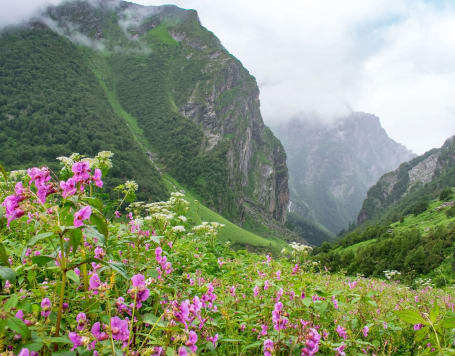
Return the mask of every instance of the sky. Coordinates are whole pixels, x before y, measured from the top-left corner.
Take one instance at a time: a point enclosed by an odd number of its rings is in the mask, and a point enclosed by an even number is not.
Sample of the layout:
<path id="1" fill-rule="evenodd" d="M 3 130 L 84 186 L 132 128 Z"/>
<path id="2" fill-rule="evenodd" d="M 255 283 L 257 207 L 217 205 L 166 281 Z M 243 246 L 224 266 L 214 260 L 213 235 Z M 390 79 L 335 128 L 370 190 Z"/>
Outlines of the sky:
<path id="1" fill-rule="evenodd" d="M 184 8 L 196 9 L 203 25 L 215 33 L 226 49 L 236 56 L 257 80 L 260 88 L 261 110 L 266 124 L 276 125 L 296 117 L 316 117 L 327 122 L 332 122 L 348 114 L 350 110 L 361 111 L 377 115 L 389 135 L 418 154 L 442 145 L 447 138 L 455 134 L 455 1 L 451 0 L 283 0 L 279 1 L 249 0 L 135 0 L 142 5 L 156 5 L 172 3 Z M 7 24 L 26 18 L 47 3 L 56 3 L 60 0 L 0 0 L 9 4 L 0 11 L 0 24 Z"/>

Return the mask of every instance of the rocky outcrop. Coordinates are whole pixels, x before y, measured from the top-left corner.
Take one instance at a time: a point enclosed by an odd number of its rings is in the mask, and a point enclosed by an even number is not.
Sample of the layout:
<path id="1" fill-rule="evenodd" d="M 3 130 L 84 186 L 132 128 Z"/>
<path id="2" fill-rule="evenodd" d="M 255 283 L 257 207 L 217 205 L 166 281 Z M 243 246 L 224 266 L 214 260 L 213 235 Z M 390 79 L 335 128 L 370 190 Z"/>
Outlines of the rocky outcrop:
<path id="1" fill-rule="evenodd" d="M 98 75 L 102 72 L 102 79 L 107 87 L 111 86 L 124 110 L 136 118 L 146 138 L 155 149 L 153 153 L 172 175 L 200 195 L 206 204 L 240 223 L 247 218 L 246 214 L 252 209 L 268 218 L 273 218 L 281 223 L 285 222 L 289 197 L 286 155 L 280 142 L 264 124 L 260 113 L 259 91 L 256 81 L 235 57 L 225 49 L 215 35 L 202 26 L 195 10 L 184 10 L 172 5 L 160 6 L 142 6 L 122 1 L 100 0 L 96 1 L 76 1 L 49 8 L 45 21 L 53 30 L 79 44 L 87 45 L 97 52 L 102 45 L 105 68 L 99 69 L 99 58 L 94 67 Z M 171 144 L 172 139 L 179 143 Z"/>
<path id="2" fill-rule="evenodd" d="M 448 139 L 440 149 L 433 149 L 418 157 L 408 162 L 404 163 L 397 169 L 382 176 L 374 186 L 369 189 L 366 200 L 363 203 L 362 208 L 358 216 L 357 223 L 362 224 L 368 220 L 381 217 L 386 211 L 388 207 L 401 201 L 409 195 L 414 194 L 416 198 L 414 200 L 423 198 L 436 192 L 440 189 L 448 184 L 453 180 L 455 165 L 455 136 Z M 434 183 L 434 188 L 423 191 L 428 185 Z"/>

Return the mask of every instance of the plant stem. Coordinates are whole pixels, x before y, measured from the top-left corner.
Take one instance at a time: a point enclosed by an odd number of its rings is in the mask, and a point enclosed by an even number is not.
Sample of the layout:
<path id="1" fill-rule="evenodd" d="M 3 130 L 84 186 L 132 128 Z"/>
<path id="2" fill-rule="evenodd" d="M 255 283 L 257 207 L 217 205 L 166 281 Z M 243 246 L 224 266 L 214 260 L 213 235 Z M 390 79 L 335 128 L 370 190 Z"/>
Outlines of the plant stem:
<path id="1" fill-rule="evenodd" d="M 134 318 L 136 306 L 137 300 L 137 289 L 135 293 L 134 304 L 132 314 L 132 318 L 130 326 L 129 335 L 128 344 L 127 346 L 128 350 L 128 354 L 129 352 L 129 348 L 132 337 L 132 330 L 134 322 Z"/>

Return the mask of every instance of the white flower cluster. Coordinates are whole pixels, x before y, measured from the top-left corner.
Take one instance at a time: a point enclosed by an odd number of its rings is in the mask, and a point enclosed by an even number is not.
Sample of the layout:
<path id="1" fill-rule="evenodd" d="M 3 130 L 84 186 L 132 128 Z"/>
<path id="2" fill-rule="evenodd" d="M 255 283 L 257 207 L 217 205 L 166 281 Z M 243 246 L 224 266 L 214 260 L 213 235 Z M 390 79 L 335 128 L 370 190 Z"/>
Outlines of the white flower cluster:
<path id="1" fill-rule="evenodd" d="M 201 225 L 194 226 L 193 229 L 194 232 L 203 235 L 201 234 L 208 235 L 215 235 L 217 234 L 219 229 L 225 226 L 224 224 L 221 224 L 217 222 L 202 222 Z"/>
<path id="2" fill-rule="evenodd" d="M 75 162 L 88 162 L 91 169 L 98 168 L 102 169 L 105 168 L 111 169 L 113 165 L 111 159 L 114 154 L 109 151 L 101 151 L 93 158 L 89 158 L 82 155 L 78 153 L 74 153 L 69 157 L 61 156 L 56 158 L 63 164 L 62 169 L 70 170 Z"/>
<path id="3" fill-rule="evenodd" d="M 180 225 L 179 225 L 172 227 L 172 231 L 175 233 L 184 233 L 185 231 L 185 227 Z"/>
<path id="4" fill-rule="evenodd" d="M 124 185 L 126 190 L 133 192 L 136 192 L 138 189 L 138 185 L 135 181 L 131 180 L 127 181 L 126 181 Z"/>
<path id="5" fill-rule="evenodd" d="M 26 170 L 15 170 L 9 172 L 9 180 L 14 181 L 20 181 L 25 177 L 27 173 Z"/>
<path id="6" fill-rule="evenodd" d="M 401 272 L 394 270 L 385 270 L 383 272 L 387 280 L 390 280 L 396 278 L 394 277 L 399 277 L 401 274 Z"/>
<path id="7" fill-rule="evenodd" d="M 414 282 L 414 284 L 418 287 L 422 288 L 423 287 L 431 287 L 433 286 L 432 279 L 430 278 L 417 278 Z"/>
<path id="8" fill-rule="evenodd" d="M 300 244 L 296 242 L 291 242 L 293 243 L 289 244 L 290 247 L 297 252 L 300 252 L 305 254 L 309 254 L 313 249 L 311 246 L 303 244 Z"/>

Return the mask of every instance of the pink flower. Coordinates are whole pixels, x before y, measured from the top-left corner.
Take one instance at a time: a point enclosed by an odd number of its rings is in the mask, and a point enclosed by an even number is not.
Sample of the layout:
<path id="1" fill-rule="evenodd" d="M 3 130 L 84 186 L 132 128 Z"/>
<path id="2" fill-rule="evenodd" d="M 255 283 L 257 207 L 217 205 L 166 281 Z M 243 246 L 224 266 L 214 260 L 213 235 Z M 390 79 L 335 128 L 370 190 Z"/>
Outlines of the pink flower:
<path id="1" fill-rule="evenodd" d="M 260 335 L 262 336 L 266 336 L 267 334 L 267 329 L 268 329 L 267 325 L 263 324 L 261 326 L 261 330 Z"/>
<path id="2" fill-rule="evenodd" d="M 78 347 L 82 345 L 82 337 L 75 332 L 69 332 L 68 336 L 70 340 L 73 344 L 73 346 L 71 350 L 73 350 L 73 351 Z"/>
<path id="3" fill-rule="evenodd" d="M 41 315 L 45 318 L 46 318 L 50 315 L 51 311 L 51 303 L 49 298 L 43 298 L 41 302 L 41 309 L 42 307 Z"/>
<path id="4" fill-rule="evenodd" d="M 305 346 L 302 350 L 301 355 L 304 356 L 314 356 L 319 350 L 319 344 L 321 337 L 317 330 L 313 328 L 312 327 L 306 337 Z"/>
<path id="5" fill-rule="evenodd" d="M 365 326 L 362 330 L 363 335 L 365 338 L 368 337 L 369 327 L 367 326 Z"/>
<path id="6" fill-rule="evenodd" d="M 99 341 L 101 341 L 105 340 L 109 338 L 109 336 L 105 331 L 101 331 L 101 326 L 100 322 L 95 322 L 97 323 L 94 323 L 91 329 L 91 332 L 95 338 Z M 106 327 L 104 324 L 103 329 Z"/>
<path id="7" fill-rule="evenodd" d="M 26 348 L 22 348 L 18 355 L 19 356 L 38 356 L 38 353 L 34 351 L 30 351 L 30 350 Z"/>
<path id="8" fill-rule="evenodd" d="M 110 324 L 111 328 L 112 336 L 114 340 L 124 341 L 124 342 L 128 340 L 129 338 L 129 332 L 128 328 L 129 324 L 128 319 L 122 320 L 118 317 L 116 316 L 111 318 L 111 320 Z"/>
<path id="9" fill-rule="evenodd" d="M 279 280 L 281 279 L 281 272 L 279 269 L 276 273 L 276 277 L 278 281 Z"/>
<path id="10" fill-rule="evenodd" d="M 128 292 L 132 298 L 136 298 L 136 306 L 138 309 L 142 306 L 142 302 L 143 302 L 149 298 L 150 292 L 148 288 L 146 287 L 145 282 L 145 277 L 141 274 L 136 274 L 138 275 L 134 275 L 131 279 L 133 287 L 133 288 L 129 289 Z"/>
<path id="11" fill-rule="evenodd" d="M 83 221 L 89 219 L 91 215 L 92 211 L 91 207 L 89 206 L 85 206 L 77 212 L 75 213 L 74 218 L 74 226 L 79 227 L 83 225 Z"/>
<path id="12" fill-rule="evenodd" d="M 421 324 L 416 324 L 413 326 L 414 330 L 417 330 L 415 331 L 422 329 L 423 325 Z"/>
<path id="13" fill-rule="evenodd" d="M 212 337 L 208 337 L 207 340 L 211 342 L 212 342 L 214 348 L 216 348 L 216 346 L 219 336 L 220 335 L 216 334 Z"/>
<path id="14" fill-rule="evenodd" d="M 115 213 L 114 213 L 116 218 L 120 218 L 121 217 L 121 213 L 119 211 L 115 211 Z"/>
<path id="15" fill-rule="evenodd" d="M 264 285 L 264 290 L 265 290 L 269 289 L 270 285 L 268 280 L 265 280 Z"/>
<path id="16" fill-rule="evenodd" d="M 65 199 L 66 198 L 75 194 L 77 187 L 76 189 L 77 182 L 75 178 L 73 176 L 66 181 L 60 181 L 60 188 L 63 190 L 62 195 Z"/>
<path id="17" fill-rule="evenodd" d="M 92 290 L 94 295 L 98 294 L 98 288 L 100 287 L 101 283 L 100 279 L 98 275 L 99 274 L 94 273 L 91 277 L 89 281 L 89 290 Z"/>
<path id="18" fill-rule="evenodd" d="M 186 356 L 188 355 L 187 351 L 185 347 L 180 347 L 178 350 L 178 356 Z"/>
<path id="19" fill-rule="evenodd" d="M 95 255 L 94 257 L 98 259 L 103 259 L 104 255 L 105 257 L 105 252 L 102 247 L 97 246 L 95 249 Z"/>
<path id="20" fill-rule="evenodd" d="M 271 356 L 274 350 L 274 344 L 272 340 L 270 339 L 266 339 L 264 342 L 264 356 Z"/>
<path id="21" fill-rule="evenodd" d="M 89 174 L 90 170 L 89 163 L 87 162 L 77 162 L 73 164 L 72 169 L 75 179 L 79 182 L 85 182 L 89 180 L 90 176 Z"/>
<path id="22" fill-rule="evenodd" d="M 337 332 L 339 336 L 345 340 L 347 339 L 347 333 L 345 328 L 339 325 L 338 325 L 336 329 L 336 333 Z"/>
<path id="23" fill-rule="evenodd" d="M 336 353 L 336 356 L 346 356 L 346 352 L 345 354 L 344 350 L 346 347 L 346 345 L 344 344 L 340 345 L 339 347 L 335 349 Z"/>
<path id="24" fill-rule="evenodd" d="M 78 324 L 77 327 L 78 330 L 81 331 L 85 328 L 87 320 L 86 314 L 82 312 L 77 315 L 76 320 Z"/>
<path id="25" fill-rule="evenodd" d="M 96 186 L 101 188 L 102 186 L 103 188 L 103 183 L 101 179 L 102 175 L 101 169 L 96 168 L 94 174 L 92 178 Z"/>
<path id="26" fill-rule="evenodd" d="M 231 286 L 230 291 L 229 291 L 232 297 L 235 297 L 236 295 L 236 288 L 235 286 Z"/>
<path id="27" fill-rule="evenodd" d="M 198 339 L 198 337 L 196 333 L 192 330 L 189 332 L 189 336 L 187 341 L 185 345 L 189 347 L 190 350 L 194 353 L 196 352 L 197 348 L 196 343 Z"/>
<path id="28" fill-rule="evenodd" d="M 256 286 L 253 288 L 254 296 L 257 297 L 259 293 L 259 288 L 260 287 Z"/>

